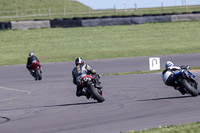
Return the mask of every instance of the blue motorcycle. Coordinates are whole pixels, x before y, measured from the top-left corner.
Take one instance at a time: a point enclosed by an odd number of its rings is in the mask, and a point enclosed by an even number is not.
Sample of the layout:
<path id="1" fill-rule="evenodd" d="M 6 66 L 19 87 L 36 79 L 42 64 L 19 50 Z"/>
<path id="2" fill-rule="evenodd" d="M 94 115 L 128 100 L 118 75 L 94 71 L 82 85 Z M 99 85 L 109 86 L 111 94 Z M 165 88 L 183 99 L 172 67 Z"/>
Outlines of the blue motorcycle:
<path id="1" fill-rule="evenodd" d="M 198 96 L 199 94 L 199 87 L 197 79 L 196 80 L 195 75 L 194 75 L 187 69 L 190 67 L 184 66 L 180 66 L 181 70 L 176 77 L 175 81 L 178 83 L 179 87 L 178 91 L 179 90 L 182 94 L 188 93 L 186 94 L 191 94 L 193 96 Z"/>

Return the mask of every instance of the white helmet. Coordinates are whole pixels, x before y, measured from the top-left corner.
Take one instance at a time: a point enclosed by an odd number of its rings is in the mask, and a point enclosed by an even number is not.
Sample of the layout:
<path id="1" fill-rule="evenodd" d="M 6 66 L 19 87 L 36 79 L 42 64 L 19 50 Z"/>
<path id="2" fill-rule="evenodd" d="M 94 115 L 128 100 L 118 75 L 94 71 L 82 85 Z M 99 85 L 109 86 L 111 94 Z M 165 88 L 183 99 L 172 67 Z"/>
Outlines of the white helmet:
<path id="1" fill-rule="evenodd" d="M 33 52 L 29 52 L 29 57 L 33 56 L 35 54 Z"/>
<path id="2" fill-rule="evenodd" d="M 165 64 L 165 68 L 167 68 L 171 66 L 174 66 L 174 63 L 170 61 L 167 61 Z"/>

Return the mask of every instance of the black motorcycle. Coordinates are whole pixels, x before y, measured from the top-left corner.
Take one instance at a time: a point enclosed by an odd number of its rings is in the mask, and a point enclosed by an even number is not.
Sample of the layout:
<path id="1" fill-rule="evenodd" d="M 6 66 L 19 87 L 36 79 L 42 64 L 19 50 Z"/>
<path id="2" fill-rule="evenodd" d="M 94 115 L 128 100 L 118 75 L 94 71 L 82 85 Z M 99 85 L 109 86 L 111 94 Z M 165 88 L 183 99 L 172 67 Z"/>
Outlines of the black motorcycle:
<path id="1" fill-rule="evenodd" d="M 94 98 L 93 99 L 98 101 L 99 102 L 104 102 L 105 100 L 103 96 L 103 92 L 102 88 L 99 88 L 95 87 L 95 79 L 90 75 L 83 75 L 80 80 L 81 82 L 80 81 L 82 88 L 83 86 L 83 91 L 84 91 L 89 94 L 90 98 Z"/>

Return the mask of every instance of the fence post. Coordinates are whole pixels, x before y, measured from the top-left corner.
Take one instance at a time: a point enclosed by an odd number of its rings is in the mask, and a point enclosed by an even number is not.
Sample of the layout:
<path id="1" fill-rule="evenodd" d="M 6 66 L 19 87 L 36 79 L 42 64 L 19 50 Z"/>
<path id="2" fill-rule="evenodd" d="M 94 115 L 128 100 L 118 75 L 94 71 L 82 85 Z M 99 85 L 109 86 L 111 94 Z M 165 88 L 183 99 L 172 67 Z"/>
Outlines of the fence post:
<path id="1" fill-rule="evenodd" d="M 164 2 L 161 2 L 162 14 L 164 10 L 163 3 Z"/>
<path id="2" fill-rule="evenodd" d="M 137 8 L 137 4 L 135 2 L 135 11 L 136 13 L 138 9 Z"/>
<path id="3" fill-rule="evenodd" d="M 114 14 L 116 14 L 116 6 L 114 4 Z"/>
<path id="4" fill-rule="evenodd" d="M 89 7 L 88 9 L 88 13 L 90 16 L 91 13 L 89 12 L 91 12 Z"/>
<path id="5" fill-rule="evenodd" d="M 18 10 L 16 10 L 16 18 L 20 17 L 18 15 Z"/>
<path id="6" fill-rule="evenodd" d="M 186 12 L 188 8 L 187 4 L 187 0 L 185 0 L 185 6 Z"/>
<path id="7" fill-rule="evenodd" d="M 52 9 L 48 8 L 48 16 L 51 16 L 51 10 Z"/>
<path id="8" fill-rule="evenodd" d="M 66 16 L 66 8 L 64 8 L 64 16 Z"/>
<path id="9" fill-rule="evenodd" d="M 38 11 L 40 17 L 41 15 L 40 9 L 39 8 Z"/>
<path id="10" fill-rule="evenodd" d="M 128 11 L 126 9 L 126 1 L 123 1 L 124 7 L 124 12 Z"/>

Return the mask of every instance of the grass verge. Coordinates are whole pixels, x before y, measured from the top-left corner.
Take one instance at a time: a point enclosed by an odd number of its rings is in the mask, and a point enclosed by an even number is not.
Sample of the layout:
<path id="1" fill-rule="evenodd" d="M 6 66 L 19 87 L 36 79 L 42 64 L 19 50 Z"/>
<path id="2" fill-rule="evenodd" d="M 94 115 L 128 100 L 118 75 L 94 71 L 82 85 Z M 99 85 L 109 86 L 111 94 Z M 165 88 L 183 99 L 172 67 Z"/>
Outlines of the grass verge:
<path id="1" fill-rule="evenodd" d="M 123 75 L 136 74 L 145 74 L 154 73 L 161 72 L 164 70 L 162 69 L 160 70 L 146 71 L 137 71 L 127 72 L 113 73 L 100 74 L 100 76 L 106 76 L 119 75 Z"/>
<path id="2" fill-rule="evenodd" d="M 154 128 L 147 130 L 135 131 L 133 130 L 127 133 L 199 133 L 200 131 L 200 122 L 194 122 L 196 123 L 186 124 L 181 125 L 175 126 L 177 125 L 163 126 L 159 126 L 158 128 Z M 123 133 L 125 133 L 124 131 Z"/>
<path id="3" fill-rule="evenodd" d="M 115 58 L 128 57 L 161 55 L 174 54 L 199 53 L 200 45 L 199 46 L 200 38 L 200 20 L 195 22 L 185 22 L 163 23 L 151 23 L 140 25 L 115 26 L 99 27 L 65 28 L 40 29 L 24 30 L 12 30 L 0 31 L 0 58 L 0 65 L 4 65 L 25 64 L 28 54 L 30 51 L 34 52 L 41 62 L 54 62 L 73 61 L 77 57 L 81 56 L 86 60 L 98 59 Z"/>
<path id="4" fill-rule="evenodd" d="M 157 73 L 161 72 L 165 69 L 159 69 L 161 70 L 157 70 L 149 71 L 151 70 L 147 71 L 139 71 L 125 72 L 114 73 L 110 73 L 100 74 L 100 76 L 107 76 L 118 75 L 122 75 L 137 74 L 144 74 Z M 193 71 L 192 73 L 195 72 L 196 69 L 198 73 L 199 69 L 200 71 L 200 66 L 196 67 L 192 67 L 188 70 Z"/>

